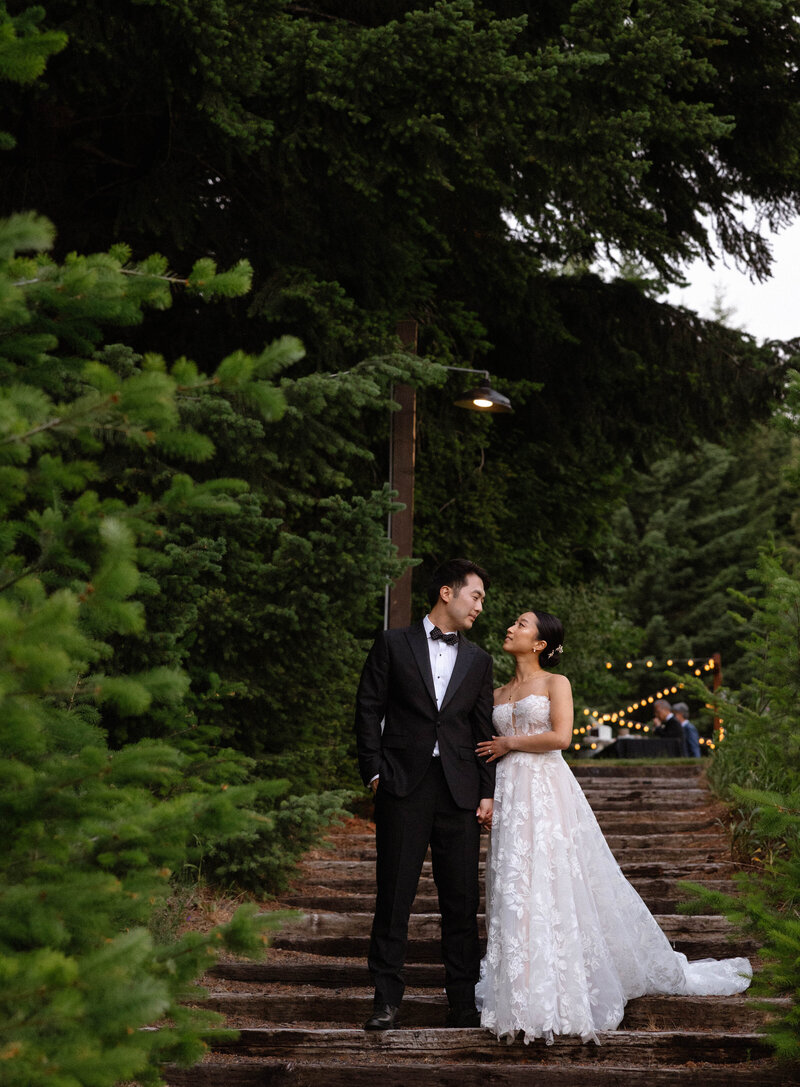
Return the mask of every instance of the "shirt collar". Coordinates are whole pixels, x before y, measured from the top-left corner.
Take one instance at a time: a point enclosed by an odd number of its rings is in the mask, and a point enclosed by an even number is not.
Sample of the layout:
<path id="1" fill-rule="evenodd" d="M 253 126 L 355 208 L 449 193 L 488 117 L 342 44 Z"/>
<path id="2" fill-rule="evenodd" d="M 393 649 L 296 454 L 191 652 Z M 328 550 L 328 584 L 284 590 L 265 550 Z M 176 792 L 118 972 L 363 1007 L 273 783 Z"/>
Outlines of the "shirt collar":
<path id="1" fill-rule="evenodd" d="M 429 614 L 423 618 L 423 623 L 427 637 L 430 638 L 430 632 L 434 629 L 435 625 L 430 618 Z M 443 633 L 457 633 L 459 632 L 453 631 L 443 631 Z"/>

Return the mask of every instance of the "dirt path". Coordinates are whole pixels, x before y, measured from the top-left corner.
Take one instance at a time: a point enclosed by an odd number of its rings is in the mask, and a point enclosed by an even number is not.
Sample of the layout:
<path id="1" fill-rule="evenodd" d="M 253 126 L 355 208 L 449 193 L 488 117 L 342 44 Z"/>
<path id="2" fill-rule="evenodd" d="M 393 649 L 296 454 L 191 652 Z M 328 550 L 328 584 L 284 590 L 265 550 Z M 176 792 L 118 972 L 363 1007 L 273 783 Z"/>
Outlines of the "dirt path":
<path id="1" fill-rule="evenodd" d="M 599 1048 L 572 1038 L 557 1038 L 555 1044 L 503 1045 L 482 1029 L 445 1029 L 446 1002 L 439 956 L 435 891 L 429 870 L 423 872 L 412 920 L 401 1030 L 371 1033 L 361 1029 L 373 1003 L 365 961 L 374 891 L 374 827 L 366 820 L 353 820 L 330 835 L 327 845 L 306 857 L 297 884 L 281 903 L 303 909 L 303 921 L 278 935 L 266 963 L 220 963 L 209 980 L 209 1006 L 224 1013 L 230 1025 L 242 1031 L 237 1042 L 218 1045 L 198 1067 L 168 1073 L 171 1087 L 445 1087 L 502 1087 L 529 1084 L 533 1087 L 667 1087 L 783 1087 L 800 1083 L 800 1072 L 776 1065 L 763 1038 L 764 1010 L 745 997 L 645 997 L 629 1002 L 620 1030 L 603 1034 Z M 621 865 L 677 949 L 694 958 L 757 954 L 757 949 L 733 933 L 728 922 L 717 916 L 691 917 L 677 913 L 682 878 L 702 881 L 718 889 L 730 889 L 733 872 L 727 839 L 699 766 L 655 763 L 645 767 L 623 763 L 580 764 L 574 769 Z"/>

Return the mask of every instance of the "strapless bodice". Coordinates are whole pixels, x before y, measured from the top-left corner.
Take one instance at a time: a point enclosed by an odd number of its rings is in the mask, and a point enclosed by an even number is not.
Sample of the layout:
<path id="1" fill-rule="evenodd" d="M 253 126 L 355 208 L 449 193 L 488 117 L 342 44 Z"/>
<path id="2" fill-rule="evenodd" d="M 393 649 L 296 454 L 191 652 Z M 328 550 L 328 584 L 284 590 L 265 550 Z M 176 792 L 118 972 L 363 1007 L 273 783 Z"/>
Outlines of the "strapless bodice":
<path id="1" fill-rule="evenodd" d="M 493 727 L 498 735 L 532 735 L 551 730 L 550 707 L 550 700 L 547 695 L 532 694 L 516 702 L 502 703 L 493 707 Z"/>

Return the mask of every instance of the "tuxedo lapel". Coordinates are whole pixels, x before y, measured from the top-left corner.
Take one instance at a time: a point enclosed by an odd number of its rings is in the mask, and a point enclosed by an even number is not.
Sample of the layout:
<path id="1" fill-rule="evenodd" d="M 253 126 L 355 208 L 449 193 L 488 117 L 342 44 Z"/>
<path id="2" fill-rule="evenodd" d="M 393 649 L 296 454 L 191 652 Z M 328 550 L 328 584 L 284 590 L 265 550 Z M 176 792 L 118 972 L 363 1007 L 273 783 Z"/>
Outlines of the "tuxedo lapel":
<path id="1" fill-rule="evenodd" d="M 467 674 L 476 648 L 459 633 L 458 652 L 454 669 L 447 688 L 440 708 L 443 709 L 457 691 Z"/>
<path id="2" fill-rule="evenodd" d="M 406 635 L 410 645 L 425 686 L 435 705 L 436 699 L 430 662 L 430 658 L 428 646 L 428 640 L 423 622 L 419 621 L 410 628 Z"/>

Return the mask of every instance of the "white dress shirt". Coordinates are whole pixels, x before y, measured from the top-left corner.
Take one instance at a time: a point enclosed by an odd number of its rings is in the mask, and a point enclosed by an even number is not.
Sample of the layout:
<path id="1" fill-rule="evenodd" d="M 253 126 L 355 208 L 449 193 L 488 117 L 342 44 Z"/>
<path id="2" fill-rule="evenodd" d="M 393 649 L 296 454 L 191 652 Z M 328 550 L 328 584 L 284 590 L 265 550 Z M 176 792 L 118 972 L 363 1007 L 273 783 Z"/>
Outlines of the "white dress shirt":
<path id="1" fill-rule="evenodd" d="M 423 620 L 427 638 L 430 662 L 437 708 L 440 708 L 454 669 L 458 653 L 458 644 L 449 645 L 442 639 L 433 640 L 430 636 L 435 624 L 431 621 L 430 617 L 426 615 Z M 434 747 L 433 753 L 434 757 L 439 757 L 438 740 Z M 442 633 L 451 633 L 446 630 Z"/>

